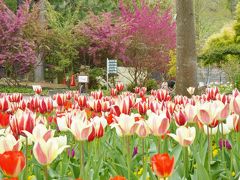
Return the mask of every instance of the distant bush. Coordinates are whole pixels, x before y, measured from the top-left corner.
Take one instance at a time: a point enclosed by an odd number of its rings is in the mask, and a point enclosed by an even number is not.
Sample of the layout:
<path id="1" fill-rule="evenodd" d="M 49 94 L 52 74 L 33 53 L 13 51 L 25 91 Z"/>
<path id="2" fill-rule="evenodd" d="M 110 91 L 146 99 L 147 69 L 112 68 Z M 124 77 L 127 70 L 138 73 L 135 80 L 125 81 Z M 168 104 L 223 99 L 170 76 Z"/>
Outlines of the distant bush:
<path id="1" fill-rule="evenodd" d="M 144 85 L 147 89 L 149 91 L 153 89 L 158 89 L 158 82 L 157 84 L 156 80 L 152 79 L 148 79 L 144 84 Z"/>

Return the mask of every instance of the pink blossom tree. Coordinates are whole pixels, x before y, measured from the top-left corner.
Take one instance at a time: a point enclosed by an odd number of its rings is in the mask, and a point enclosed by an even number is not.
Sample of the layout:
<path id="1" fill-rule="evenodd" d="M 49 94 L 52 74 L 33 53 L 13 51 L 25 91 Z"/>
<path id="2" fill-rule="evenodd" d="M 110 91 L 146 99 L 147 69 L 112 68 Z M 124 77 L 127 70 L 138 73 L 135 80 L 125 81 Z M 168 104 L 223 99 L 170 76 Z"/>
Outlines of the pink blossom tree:
<path id="1" fill-rule="evenodd" d="M 131 42 L 128 46 L 126 53 L 126 55 L 128 58 L 125 64 L 128 66 L 133 67 L 133 69 L 129 69 L 135 84 L 142 82 L 147 79 L 152 72 L 161 72 L 165 74 L 168 69 L 167 65 L 170 59 L 170 51 L 175 50 L 176 44 L 176 24 L 172 17 L 171 9 L 170 8 L 164 11 L 158 6 L 152 8 L 143 0 L 141 0 L 140 6 L 136 2 L 136 0 L 132 0 L 133 9 L 129 8 L 129 6 L 124 5 L 122 0 L 120 2 L 120 10 L 122 18 L 130 25 L 129 34 L 128 34 L 131 38 Z"/>
<path id="2" fill-rule="evenodd" d="M 34 44 L 28 40 L 24 38 L 23 29 L 24 26 L 27 21 L 29 14 L 28 9 L 29 11 L 29 5 L 30 4 L 26 3 L 19 8 L 16 14 L 7 7 L 2 0 L 0 0 L 0 57 L 0 67 L 4 68 L 5 72 L 5 75 L 12 78 L 16 80 L 19 75 L 22 75 L 30 71 L 34 64 L 36 59 L 35 54 L 34 48 Z"/>

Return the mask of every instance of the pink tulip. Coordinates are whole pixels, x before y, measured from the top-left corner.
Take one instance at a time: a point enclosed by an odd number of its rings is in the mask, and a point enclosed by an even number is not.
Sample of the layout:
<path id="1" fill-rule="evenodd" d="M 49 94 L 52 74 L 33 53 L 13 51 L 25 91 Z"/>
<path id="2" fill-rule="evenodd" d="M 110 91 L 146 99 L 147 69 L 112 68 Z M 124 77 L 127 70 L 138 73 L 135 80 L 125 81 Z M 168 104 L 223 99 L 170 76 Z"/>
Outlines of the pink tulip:
<path id="1" fill-rule="evenodd" d="M 176 131 L 176 135 L 174 134 L 169 134 L 169 136 L 170 136 L 180 144 L 181 146 L 186 147 L 192 144 L 195 138 L 196 132 L 195 127 L 189 127 L 182 126 L 178 127 Z"/>
<path id="2" fill-rule="evenodd" d="M 240 95 L 239 95 L 235 97 L 232 97 L 231 101 L 230 105 L 231 103 L 231 108 L 232 112 L 233 112 L 240 115 Z"/>
<path id="3" fill-rule="evenodd" d="M 146 122 L 147 121 L 141 120 L 139 121 L 138 121 L 134 124 L 136 125 L 135 132 L 139 137 L 146 137 L 150 134 L 150 130 Z"/>
<path id="4" fill-rule="evenodd" d="M 29 131 L 24 131 L 24 132 L 29 139 L 31 141 L 35 142 L 39 140 L 40 139 L 46 140 L 45 141 L 46 143 L 49 139 L 54 137 L 54 135 L 55 131 L 50 129 L 47 129 L 46 126 L 40 123 L 36 125 L 33 130 L 32 133 L 27 132 Z"/>
<path id="5" fill-rule="evenodd" d="M 140 91 L 140 87 L 135 87 L 134 90 L 134 91 L 137 95 Z"/>
<path id="6" fill-rule="evenodd" d="M 239 133 L 240 131 L 240 119 L 239 115 L 235 115 L 235 118 L 234 116 L 233 122 L 234 130 Z"/>
<path id="7" fill-rule="evenodd" d="M 212 123 L 215 119 L 218 119 L 219 114 L 218 103 L 214 102 L 205 102 L 205 103 L 200 105 L 199 108 L 198 115 L 198 119 L 204 124 L 208 125 Z"/>
<path id="8" fill-rule="evenodd" d="M 168 129 L 169 129 L 170 125 L 169 119 L 167 118 L 165 114 L 161 113 L 163 114 L 158 115 L 154 113 L 150 113 L 148 120 L 146 122 L 148 126 L 150 129 L 151 134 L 155 136 L 161 136 L 167 133 Z"/>
<path id="9" fill-rule="evenodd" d="M 60 153 L 61 154 L 66 148 L 71 147 L 67 145 L 67 137 L 65 136 L 58 136 L 60 137 L 55 137 L 51 138 L 46 141 L 43 139 L 38 139 L 35 143 L 33 147 L 33 152 L 34 156 L 40 165 L 48 165 L 52 163 L 57 157 Z"/>
<path id="10" fill-rule="evenodd" d="M 236 87 L 232 92 L 233 97 L 238 97 L 236 96 L 240 95 L 240 93 Z"/>
<path id="11" fill-rule="evenodd" d="M 186 104 L 185 108 L 184 106 L 184 111 L 186 116 L 188 120 L 188 122 L 193 123 L 193 122 L 197 122 L 198 119 L 197 114 L 198 112 L 197 107 L 190 104 Z"/>
<path id="12" fill-rule="evenodd" d="M 92 131 L 93 126 L 92 123 L 89 122 L 83 118 L 78 118 L 77 116 L 73 116 L 75 117 L 72 117 L 72 123 L 70 129 L 69 129 L 72 133 L 77 141 L 84 141 L 88 140 L 89 137 Z"/>

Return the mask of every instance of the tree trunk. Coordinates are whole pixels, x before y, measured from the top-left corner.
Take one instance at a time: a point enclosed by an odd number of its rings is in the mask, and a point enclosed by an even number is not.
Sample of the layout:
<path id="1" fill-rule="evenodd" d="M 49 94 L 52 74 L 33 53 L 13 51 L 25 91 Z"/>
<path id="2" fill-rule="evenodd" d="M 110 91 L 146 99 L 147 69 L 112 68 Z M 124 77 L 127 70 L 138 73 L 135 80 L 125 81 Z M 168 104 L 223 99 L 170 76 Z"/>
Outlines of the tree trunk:
<path id="1" fill-rule="evenodd" d="M 39 52 L 37 56 L 37 60 L 36 65 L 34 72 L 34 78 L 35 82 L 39 82 L 44 81 L 44 69 L 43 56 L 43 52 Z M 44 8 L 45 10 L 44 4 L 44 0 L 40 0 L 39 4 L 40 6 L 40 13 L 39 18 L 40 24 L 42 24 L 43 27 L 45 23 Z"/>
<path id="2" fill-rule="evenodd" d="M 176 93 L 178 94 L 190 96 L 189 95 L 186 88 L 190 87 L 197 87 L 197 59 L 196 55 L 195 36 L 194 17 L 193 4 L 193 0 L 178 0 L 176 1 L 177 23 L 177 61 L 176 84 Z"/>

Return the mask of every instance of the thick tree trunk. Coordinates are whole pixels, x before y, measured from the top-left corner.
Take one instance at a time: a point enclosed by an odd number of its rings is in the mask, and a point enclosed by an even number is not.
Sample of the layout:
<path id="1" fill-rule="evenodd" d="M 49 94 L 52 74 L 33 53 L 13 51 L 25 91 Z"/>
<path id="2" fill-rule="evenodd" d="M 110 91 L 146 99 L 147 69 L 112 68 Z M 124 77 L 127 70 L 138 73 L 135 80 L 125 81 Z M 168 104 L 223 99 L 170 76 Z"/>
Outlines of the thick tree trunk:
<path id="1" fill-rule="evenodd" d="M 36 65 L 34 72 L 34 78 L 35 82 L 39 82 L 44 81 L 44 69 L 43 56 L 43 52 L 39 52 L 37 56 L 37 60 Z M 44 0 L 40 0 L 39 4 L 40 6 L 40 15 L 39 20 L 41 25 L 42 24 L 43 27 L 45 23 L 45 18 L 44 11 L 45 9 L 44 4 Z"/>
<path id="2" fill-rule="evenodd" d="M 194 17 L 193 4 L 193 0 L 178 0 L 176 1 L 177 23 L 177 64 L 176 89 L 176 93 L 178 94 L 190 96 L 189 95 L 186 88 L 190 87 L 197 87 L 197 59 L 196 55 L 195 36 Z"/>

